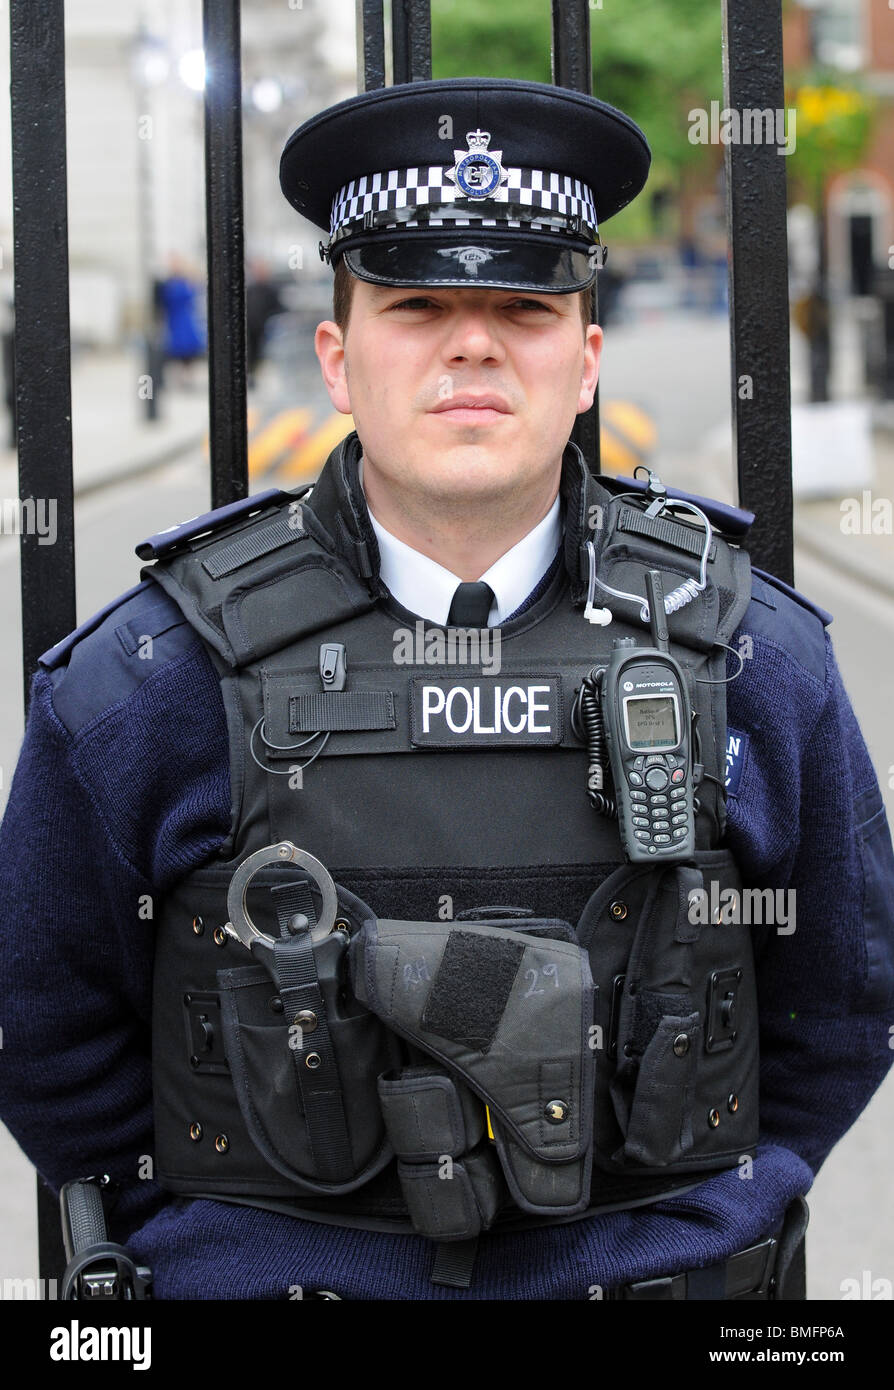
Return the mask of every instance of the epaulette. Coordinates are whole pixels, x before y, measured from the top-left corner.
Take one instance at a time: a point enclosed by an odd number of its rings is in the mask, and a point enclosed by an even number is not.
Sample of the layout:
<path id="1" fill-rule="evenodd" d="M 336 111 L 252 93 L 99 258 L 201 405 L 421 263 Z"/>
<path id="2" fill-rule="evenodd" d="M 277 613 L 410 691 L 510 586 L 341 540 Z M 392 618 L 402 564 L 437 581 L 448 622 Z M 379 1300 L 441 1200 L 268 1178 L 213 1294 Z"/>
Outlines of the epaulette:
<path id="1" fill-rule="evenodd" d="M 38 664 L 48 670 L 56 669 L 67 659 L 74 646 L 99 627 L 106 617 L 150 585 L 151 580 L 145 580 L 124 593 L 119 595 L 101 608 L 38 658 Z"/>
<path id="2" fill-rule="evenodd" d="M 73 735 L 114 706 L 128 700 L 152 675 L 196 646 L 195 638 L 178 607 L 153 579 L 148 579 L 112 600 L 39 658 L 39 666 L 49 673 L 53 688 L 53 703 L 57 716 Z"/>
<path id="3" fill-rule="evenodd" d="M 255 514 L 293 500 L 307 492 L 307 486 L 289 492 L 273 488 L 189 519 L 152 536 L 135 547 L 136 553 L 143 560 L 153 560 L 169 554 L 185 543 L 201 535 L 214 533 Z M 149 586 L 158 587 L 150 577 L 111 600 L 38 658 L 39 665 L 49 670 L 57 669 L 68 657 L 75 646 L 102 624 L 106 617 Z M 146 635 L 157 636 L 164 629 Z"/>
<path id="4" fill-rule="evenodd" d="M 819 618 L 825 628 L 833 621 L 833 615 L 779 578 L 752 566 L 752 574 L 798 603 L 805 609 Z M 761 600 L 767 602 L 766 595 L 756 594 L 753 586 L 753 594 Z"/>
<path id="5" fill-rule="evenodd" d="M 721 501 L 690 493 L 672 486 L 666 486 L 668 498 L 691 502 L 700 507 L 711 522 L 725 535 L 738 542 L 746 536 L 755 519 L 755 514 L 747 509 L 739 508 Z M 600 474 L 597 479 L 601 485 L 614 494 L 629 491 L 646 492 L 647 480 L 631 478 L 623 475 L 614 476 Z"/>
<path id="6" fill-rule="evenodd" d="M 783 581 L 758 569 L 753 568 L 751 602 L 740 624 L 740 633 L 767 639 L 783 649 L 819 682 L 825 682 L 826 664 L 825 628 L 833 617 Z"/>
<path id="7" fill-rule="evenodd" d="M 170 554 L 182 545 L 201 536 L 210 535 L 223 530 L 230 525 L 297 499 L 305 494 L 309 489 L 308 485 L 287 492 L 277 488 L 272 488 L 218 508 L 185 521 L 154 535 L 135 547 L 138 558 L 147 561 L 155 560 Z"/>

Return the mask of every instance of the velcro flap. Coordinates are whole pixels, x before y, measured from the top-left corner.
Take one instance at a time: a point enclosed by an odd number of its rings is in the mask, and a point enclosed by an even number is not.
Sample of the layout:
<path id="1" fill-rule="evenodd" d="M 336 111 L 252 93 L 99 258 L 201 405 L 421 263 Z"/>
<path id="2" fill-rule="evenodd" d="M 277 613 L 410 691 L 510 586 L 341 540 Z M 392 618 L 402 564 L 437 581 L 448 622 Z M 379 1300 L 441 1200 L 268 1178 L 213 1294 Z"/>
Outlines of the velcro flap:
<path id="1" fill-rule="evenodd" d="M 231 543 L 212 550 L 202 561 L 202 567 L 212 579 L 217 580 L 225 577 L 255 560 L 287 545 L 306 538 L 298 513 L 283 516 L 276 516 L 268 526 L 251 528 L 236 536 Z"/>
<path id="2" fill-rule="evenodd" d="M 449 934 L 436 978 L 420 1020 L 426 1030 L 486 1053 L 493 1043 L 511 993 L 525 950 L 521 942 L 503 937 L 489 938 L 472 931 L 456 929 Z"/>
<path id="3" fill-rule="evenodd" d="M 371 608 L 374 602 L 351 574 L 333 557 L 310 551 L 301 559 L 302 550 L 292 552 L 261 582 L 247 580 L 233 589 L 222 602 L 222 622 L 237 664 L 244 665 L 278 650 L 298 632 L 302 636 L 334 625 Z"/>
<path id="4" fill-rule="evenodd" d="M 606 547 L 600 558 L 599 579 L 611 589 L 627 594 L 641 595 L 645 604 L 644 573 L 652 566 L 660 572 L 665 599 L 688 581 L 699 578 L 699 566 L 694 557 L 680 555 L 678 560 L 643 538 L 635 549 L 633 542 L 617 542 Z M 667 620 L 671 640 L 702 652 L 709 652 L 714 644 L 719 622 L 719 595 L 710 570 L 705 589 L 669 614 Z M 644 625 L 640 616 L 641 602 L 618 597 L 597 586 L 596 602 L 610 609 L 619 618 L 634 625 Z"/>
<path id="5" fill-rule="evenodd" d="M 302 733 L 394 729 L 396 725 L 393 691 L 356 690 L 339 692 L 303 692 L 289 695 L 289 734 Z"/>
<path id="6" fill-rule="evenodd" d="M 624 1155 L 648 1166 L 662 1166 L 684 1157 L 693 1149 L 693 1108 L 697 1061 L 702 1049 L 702 1027 L 698 1011 L 684 1015 L 667 1015 L 660 1020 L 642 1057 L 627 1128 Z M 675 1048 L 675 1039 L 684 1036 L 689 1040 L 685 1051 Z"/>
<path id="7" fill-rule="evenodd" d="M 652 517 L 643 512 L 626 507 L 620 510 L 618 530 L 647 536 L 671 547 L 700 558 L 704 547 L 704 532 L 690 523 L 663 516 Z M 716 541 L 712 541 L 708 550 L 708 559 L 712 562 L 716 558 L 717 546 Z"/>

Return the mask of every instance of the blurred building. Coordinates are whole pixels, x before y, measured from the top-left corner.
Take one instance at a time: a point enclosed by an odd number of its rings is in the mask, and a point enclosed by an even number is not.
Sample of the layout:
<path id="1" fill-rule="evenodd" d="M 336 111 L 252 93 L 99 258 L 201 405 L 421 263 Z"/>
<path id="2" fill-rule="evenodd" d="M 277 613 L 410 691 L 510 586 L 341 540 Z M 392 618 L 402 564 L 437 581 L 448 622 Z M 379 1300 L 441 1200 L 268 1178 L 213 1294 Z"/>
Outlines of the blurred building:
<path id="1" fill-rule="evenodd" d="M 871 141 L 858 167 L 830 177 L 826 194 L 830 289 L 835 295 L 871 295 L 879 270 L 887 270 L 894 236 L 894 13 L 887 0 L 800 0 L 787 14 L 784 28 L 786 70 L 815 66 L 840 71 L 843 82 L 854 76 L 880 103 Z"/>

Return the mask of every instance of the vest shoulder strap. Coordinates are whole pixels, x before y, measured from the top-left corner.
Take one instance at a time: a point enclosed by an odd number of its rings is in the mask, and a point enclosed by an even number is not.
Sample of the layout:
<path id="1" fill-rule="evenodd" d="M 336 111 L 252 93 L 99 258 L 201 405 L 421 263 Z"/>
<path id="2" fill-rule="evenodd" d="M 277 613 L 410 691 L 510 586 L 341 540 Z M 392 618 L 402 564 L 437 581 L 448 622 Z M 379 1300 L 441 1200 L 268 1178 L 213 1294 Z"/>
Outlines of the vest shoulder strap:
<path id="1" fill-rule="evenodd" d="M 685 508 L 657 511 L 640 489 L 619 491 L 600 489 L 608 504 L 592 506 L 589 529 L 582 531 L 579 564 L 578 602 L 590 591 L 594 609 L 607 608 L 616 617 L 636 627 L 649 626 L 641 614 L 646 602 L 645 573 L 652 568 L 660 571 L 669 611 L 667 622 L 670 640 L 706 654 L 717 645 L 729 644 L 751 600 L 750 558 L 735 538 L 716 524 L 717 512 L 698 505 L 702 518 Z M 690 498 L 678 493 L 670 502 L 688 503 Z M 711 535 L 706 532 L 704 517 L 711 523 Z"/>
<path id="2" fill-rule="evenodd" d="M 141 570 L 141 577 L 155 579 L 178 605 L 189 623 L 230 667 L 241 667 L 269 655 L 299 637 L 330 626 L 371 608 L 375 598 L 335 550 L 334 544 L 310 508 L 300 505 L 307 488 L 295 493 L 271 491 L 212 512 L 141 544 L 136 553 L 155 562 Z"/>
<path id="3" fill-rule="evenodd" d="M 747 509 L 670 486 L 665 489 L 669 498 L 697 504 L 709 518 L 713 526 L 737 542 L 743 541 L 755 519 L 755 514 Z M 647 480 L 620 475 L 607 475 L 599 474 L 599 481 L 610 493 L 631 492 L 647 493 Z"/>

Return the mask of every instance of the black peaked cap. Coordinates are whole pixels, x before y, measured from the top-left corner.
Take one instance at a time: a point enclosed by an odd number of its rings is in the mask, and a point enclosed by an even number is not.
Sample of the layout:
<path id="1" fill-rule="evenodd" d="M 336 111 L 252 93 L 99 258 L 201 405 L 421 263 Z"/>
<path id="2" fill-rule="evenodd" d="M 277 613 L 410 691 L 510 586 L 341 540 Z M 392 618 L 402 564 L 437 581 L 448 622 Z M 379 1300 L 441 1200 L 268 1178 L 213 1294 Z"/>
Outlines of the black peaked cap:
<path id="1" fill-rule="evenodd" d="M 333 237 L 321 254 L 333 263 L 342 255 L 352 275 L 378 284 L 499 286 L 565 293 L 589 287 L 605 253 L 597 226 L 629 203 L 644 186 L 651 156 L 644 134 L 625 114 L 591 96 L 544 84 L 496 78 L 461 78 L 398 85 L 374 90 L 322 111 L 292 134 L 283 151 L 279 173 L 283 192 L 294 208 Z M 336 226 L 330 224 L 337 194 Z"/>
<path id="2" fill-rule="evenodd" d="M 339 188 L 364 174 L 425 164 L 453 165 L 453 148 L 463 148 L 467 131 L 481 128 L 491 132 L 493 147 L 502 151 L 502 163 L 553 171 L 579 179 L 593 190 L 597 218 L 602 222 L 625 207 L 643 189 L 652 155 L 642 130 L 621 111 L 588 95 L 546 84 L 508 79 L 467 77 L 396 85 L 367 92 L 328 108 L 303 124 L 287 141 L 281 158 L 280 177 L 282 191 L 295 209 L 328 233 L 332 201 Z M 453 137 L 439 139 L 443 116 L 453 119 Z"/>

